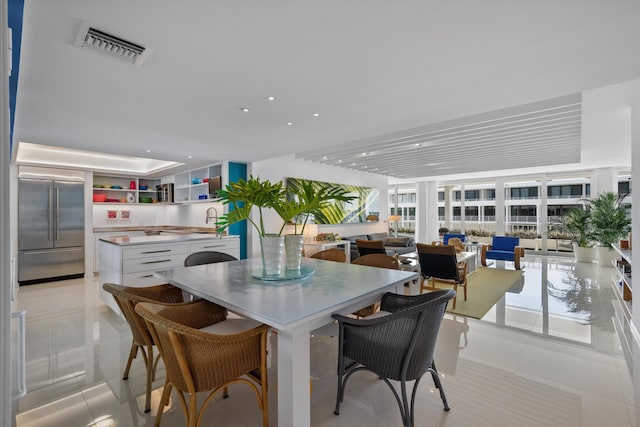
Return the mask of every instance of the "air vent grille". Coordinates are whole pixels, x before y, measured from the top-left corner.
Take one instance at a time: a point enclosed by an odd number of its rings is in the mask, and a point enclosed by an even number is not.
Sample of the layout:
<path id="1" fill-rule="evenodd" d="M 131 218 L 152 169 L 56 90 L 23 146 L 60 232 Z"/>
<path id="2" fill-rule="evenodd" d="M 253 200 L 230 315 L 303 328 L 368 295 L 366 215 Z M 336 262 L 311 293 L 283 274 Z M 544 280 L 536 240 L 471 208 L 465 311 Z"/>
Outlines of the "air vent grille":
<path id="1" fill-rule="evenodd" d="M 80 47 L 87 48 L 98 53 L 130 63 L 138 65 L 145 60 L 149 53 L 148 49 L 140 44 L 129 41 L 117 36 L 84 24 L 81 27 L 76 39 L 75 45 Z"/>

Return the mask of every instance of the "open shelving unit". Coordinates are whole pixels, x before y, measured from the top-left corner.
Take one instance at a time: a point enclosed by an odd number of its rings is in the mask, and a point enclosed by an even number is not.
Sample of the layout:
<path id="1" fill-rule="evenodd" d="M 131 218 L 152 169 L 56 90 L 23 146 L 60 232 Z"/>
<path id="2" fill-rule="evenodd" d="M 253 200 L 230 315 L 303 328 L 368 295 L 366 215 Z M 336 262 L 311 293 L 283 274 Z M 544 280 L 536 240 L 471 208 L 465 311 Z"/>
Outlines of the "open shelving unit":
<path id="1" fill-rule="evenodd" d="M 209 193 L 209 186 L 208 179 L 215 177 L 222 176 L 222 164 L 216 164 L 205 167 L 191 170 L 175 174 L 174 198 L 174 202 L 179 203 L 204 202 L 209 202 L 217 200 L 216 196 Z"/>
<path id="2" fill-rule="evenodd" d="M 620 255 L 621 259 L 620 261 L 616 260 L 613 261 L 613 265 L 616 271 L 614 278 L 614 288 L 620 300 L 626 315 L 630 320 L 632 312 L 631 308 L 632 298 L 632 279 L 631 272 L 632 258 L 631 250 L 627 249 L 622 249 L 617 245 L 612 245 L 613 249 Z"/>
<path id="3" fill-rule="evenodd" d="M 152 179 L 129 177 L 93 175 L 93 195 L 106 195 L 106 202 L 98 202 L 94 201 L 95 204 L 106 204 L 110 203 L 127 204 L 150 204 L 157 201 L 157 195 L 156 186 L 160 184 L 160 179 Z"/>

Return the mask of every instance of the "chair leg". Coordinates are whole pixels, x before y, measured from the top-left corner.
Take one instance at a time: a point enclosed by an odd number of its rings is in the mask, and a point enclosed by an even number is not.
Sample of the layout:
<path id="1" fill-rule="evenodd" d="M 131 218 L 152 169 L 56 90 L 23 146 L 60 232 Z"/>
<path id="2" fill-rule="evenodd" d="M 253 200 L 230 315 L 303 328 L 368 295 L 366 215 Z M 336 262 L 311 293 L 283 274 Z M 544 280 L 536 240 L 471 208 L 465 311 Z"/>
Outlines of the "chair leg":
<path id="1" fill-rule="evenodd" d="M 159 406 L 154 425 L 154 427 L 159 427 L 164 410 L 165 406 L 167 406 L 169 402 L 169 398 L 172 386 L 167 379 L 165 383 L 160 401 Z"/>
<path id="2" fill-rule="evenodd" d="M 147 356 L 146 360 L 147 364 L 146 368 L 147 370 L 146 395 L 145 402 L 145 407 L 144 412 L 146 413 L 150 412 L 151 391 L 152 387 L 152 379 L 154 375 L 154 368 L 153 345 L 147 347 Z"/>
<path id="3" fill-rule="evenodd" d="M 344 387 L 343 380 L 343 375 L 339 374 L 338 377 L 338 382 L 336 398 L 336 403 L 334 412 L 335 416 L 340 414 L 340 405 L 343 400 Z"/>
<path id="4" fill-rule="evenodd" d="M 445 412 L 450 410 L 450 408 L 447 401 L 446 396 L 444 391 L 437 371 L 434 364 L 433 361 L 429 369 L 431 373 L 434 383 L 436 387 L 440 392 L 440 396 L 443 402 Z"/>
<path id="5" fill-rule="evenodd" d="M 137 357 L 138 346 L 133 340 L 132 343 L 128 360 L 123 375 L 123 380 L 127 380 L 129 375 L 130 370 L 133 359 Z"/>
<path id="6" fill-rule="evenodd" d="M 457 283 L 453 286 L 455 293 L 456 291 L 456 295 L 453 299 L 453 302 L 452 309 L 455 310 L 456 306 L 457 299 L 458 287 Z"/>

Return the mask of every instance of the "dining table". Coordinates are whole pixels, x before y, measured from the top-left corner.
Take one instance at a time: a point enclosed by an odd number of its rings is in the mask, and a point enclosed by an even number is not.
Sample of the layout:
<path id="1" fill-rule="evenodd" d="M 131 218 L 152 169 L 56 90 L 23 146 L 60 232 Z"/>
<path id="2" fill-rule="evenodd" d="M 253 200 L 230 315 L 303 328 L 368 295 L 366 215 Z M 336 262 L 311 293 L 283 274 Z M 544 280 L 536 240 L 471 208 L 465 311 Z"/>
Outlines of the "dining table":
<path id="1" fill-rule="evenodd" d="M 268 325 L 277 332 L 277 425 L 284 427 L 301 427 L 310 426 L 311 418 L 310 387 L 310 332 L 318 328 L 330 324 L 334 313 L 347 314 L 374 303 L 387 291 L 403 293 L 404 283 L 417 278 L 417 272 L 386 269 L 307 258 L 303 258 L 300 271 L 288 271 L 279 277 L 263 277 L 261 258 L 251 258 L 243 260 L 168 269 L 153 274 L 190 294 L 224 306 L 230 311 Z M 333 412 L 334 407 L 326 407 L 327 412 Z"/>

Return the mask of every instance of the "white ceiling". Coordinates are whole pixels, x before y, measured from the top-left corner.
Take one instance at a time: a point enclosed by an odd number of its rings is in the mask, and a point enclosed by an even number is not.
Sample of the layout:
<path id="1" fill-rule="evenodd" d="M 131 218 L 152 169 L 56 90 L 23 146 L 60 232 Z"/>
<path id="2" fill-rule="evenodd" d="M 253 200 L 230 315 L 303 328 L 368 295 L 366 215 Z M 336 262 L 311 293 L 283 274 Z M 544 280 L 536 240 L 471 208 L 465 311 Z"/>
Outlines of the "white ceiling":
<path id="1" fill-rule="evenodd" d="M 293 153 L 305 158 L 310 154 L 339 158 L 345 149 L 361 154 L 363 145 L 386 145 L 389 138 L 405 138 L 418 130 L 443 129 L 442 122 L 470 123 L 465 117 L 554 98 L 640 78 L 640 2 L 623 0 L 557 1 L 470 0 L 444 1 L 295 0 L 289 1 L 151 1 L 25 0 L 23 36 L 14 140 L 49 145 L 182 162 L 191 167 L 222 159 L 250 162 Z M 429 174 L 417 166 L 437 162 L 440 168 L 466 162 L 493 171 L 513 164 L 523 141 L 516 139 L 503 141 L 502 149 L 479 161 L 474 150 L 460 150 L 453 156 L 432 159 L 426 143 L 421 155 L 377 159 L 375 164 L 392 177 L 415 177 Z M 83 21 L 154 50 L 141 66 L 126 64 L 74 46 L 75 37 Z M 540 147 L 546 158 L 556 162 L 569 161 Z M 528 155 L 534 164 L 535 149 Z"/>

